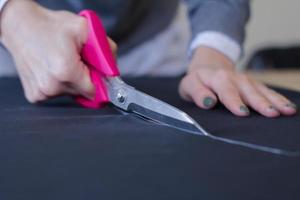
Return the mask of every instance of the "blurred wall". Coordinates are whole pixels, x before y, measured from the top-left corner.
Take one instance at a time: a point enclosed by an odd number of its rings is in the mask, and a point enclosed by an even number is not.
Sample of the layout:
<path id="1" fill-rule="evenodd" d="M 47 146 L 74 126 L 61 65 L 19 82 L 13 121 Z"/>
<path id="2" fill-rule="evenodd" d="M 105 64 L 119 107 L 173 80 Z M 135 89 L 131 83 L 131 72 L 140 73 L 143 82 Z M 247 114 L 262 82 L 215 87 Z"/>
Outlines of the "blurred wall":
<path id="1" fill-rule="evenodd" d="M 245 46 L 245 54 L 240 64 L 241 69 L 242 68 L 255 50 L 265 47 L 272 46 L 284 46 L 295 45 L 300 44 L 300 0 L 252 0 L 251 9 L 252 7 L 251 19 L 248 25 L 247 30 L 247 36 Z"/>

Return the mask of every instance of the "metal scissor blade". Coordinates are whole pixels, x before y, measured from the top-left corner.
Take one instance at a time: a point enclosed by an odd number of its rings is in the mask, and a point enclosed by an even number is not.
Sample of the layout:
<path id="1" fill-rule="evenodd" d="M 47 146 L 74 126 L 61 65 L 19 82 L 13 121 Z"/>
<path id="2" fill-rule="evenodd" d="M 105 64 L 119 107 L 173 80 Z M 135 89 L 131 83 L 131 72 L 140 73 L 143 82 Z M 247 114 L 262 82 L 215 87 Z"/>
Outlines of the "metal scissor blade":
<path id="1" fill-rule="evenodd" d="M 205 135 L 205 132 L 204 132 L 199 128 L 198 124 L 190 121 L 189 116 L 183 116 L 186 115 L 184 112 L 181 112 L 182 116 L 181 119 L 174 118 L 163 114 L 164 113 L 159 113 L 134 103 L 131 103 L 128 108 L 128 110 L 134 113 L 158 123 L 166 125 L 182 130 L 192 133 L 200 135 Z"/>
<path id="2" fill-rule="evenodd" d="M 194 120 L 188 115 L 184 112 L 180 110 L 175 107 L 142 92 L 124 83 L 120 78 L 114 78 L 110 80 L 108 86 L 110 89 L 110 99 L 111 103 L 117 107 L 122 109 L 128 112 L 132 112 L 141 116 L 159 123 L 173 127 L 179 129 L 192 133 L 200 135 L 207 135 L 206 131 Z"/>

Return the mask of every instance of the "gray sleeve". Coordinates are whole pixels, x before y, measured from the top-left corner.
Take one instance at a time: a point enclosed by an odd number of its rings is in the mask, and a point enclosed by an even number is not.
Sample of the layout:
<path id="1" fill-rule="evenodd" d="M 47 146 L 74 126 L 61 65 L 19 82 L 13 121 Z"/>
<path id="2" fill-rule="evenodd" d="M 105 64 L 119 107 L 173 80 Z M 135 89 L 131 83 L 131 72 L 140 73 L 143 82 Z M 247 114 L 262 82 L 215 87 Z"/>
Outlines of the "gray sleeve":
<path id="1" fill-rule="evenodd" d="M 199 33 L 206 31 L 215 31 L 223 33 L 231 38 L 237 42 L 242 46 L 245 36 L 245 26 L 249 18 L 250 12 L 250 0 L 185 0 L 188 7 L 188 11 L 192 29 L 193 38 Z"/>

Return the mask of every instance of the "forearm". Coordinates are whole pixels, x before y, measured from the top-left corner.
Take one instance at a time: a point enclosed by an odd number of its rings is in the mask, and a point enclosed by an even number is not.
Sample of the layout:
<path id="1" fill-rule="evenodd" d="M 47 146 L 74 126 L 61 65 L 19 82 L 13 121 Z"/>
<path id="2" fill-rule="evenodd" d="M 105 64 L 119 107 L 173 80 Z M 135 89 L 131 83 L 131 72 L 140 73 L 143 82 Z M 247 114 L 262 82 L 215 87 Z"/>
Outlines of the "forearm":
<path id="1" fill-rule="evenodd" d="M 10 20 L 11 19 L 7 19 L 7 10 L 11 10 L 9 12 L 11 13 L 14 8 L 12 7 L 15 7 L 16 3 L 18 4 L 21 3 L 21 4 L 25 2 L 25 3 L 32 0 L 17 0 L 19 1 L 13 0 L 0 0 L 0 29 L 2 32 L 3 21 L 6 21 L 5 25 L 6 24 L 10 23 L 13 24 Z M 16 9 L 14 12 L 14 15 L 18 15 L 19 13 Z M 9 14 L 8 14 L 8 16 L 13 16 Z"/>
<path id="2" fill-rule="evenodd" d="M 31 0 L 7 0 L 5 1 L 1 1 L 2 5 L 0 22 L 1 38 L 1 42 L 5 44 L 6 39 L 7 41 L 8 36 L 10 36 L 14 35 L 18 33 L 17 30 L 21 22 L 21 19 L 25 19 L 23 15 L 24 13 L 22 9 L 23 4 L 28 2 Z"/>
<path id="3" fill-rule="evenodd" d="M 4 9 L 8 3 L 9 0 L 0 0 L 0 34 L 1 36 L 2 28 L 2 17 Z"/>
<path id="4" fill-rule="evenodd" d="M 10 51 L 16 43 L 20 44 L 26 42 L 24 38 L 28 37 L 28 33 L 33 32 L 34 26 L 28 26 L 28 24 L 34 24 L 39 20 L 33 17 L 32 13 L 44 13 L 49 15 L 51 12 L 46 11 L 46 9 L 41 6 L 33 0 L 9 0 L 6 4 L 4 8 L 1 13 L 0 26 L 1 33 L 0 38 L 2 42 Z"/>

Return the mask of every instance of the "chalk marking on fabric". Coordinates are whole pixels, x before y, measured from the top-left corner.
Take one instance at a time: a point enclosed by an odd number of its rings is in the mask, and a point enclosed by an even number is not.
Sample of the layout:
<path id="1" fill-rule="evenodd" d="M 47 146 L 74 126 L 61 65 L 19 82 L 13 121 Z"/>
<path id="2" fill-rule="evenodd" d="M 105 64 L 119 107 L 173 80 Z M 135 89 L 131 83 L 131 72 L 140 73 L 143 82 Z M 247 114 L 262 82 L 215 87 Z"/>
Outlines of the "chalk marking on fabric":
<path id="1" fill-rule="evenodd" d="M 220 141 L 226 143 L 244 147 L 259 151 L 265 152 L 273 154 L 286 156 L 291 157 L 299 157 L 300 155 L 300 151 L 291 151 L 277 148 L 260 145 L 246 142 L 238 140 L 226 138 L 218 136 L 216 136 L 208 132 L 204 129 L 198 124 L 197 124 L 199 131 L 200 131 L 205 134 L 200 135 L 205 136 L 214 140 Z M 37 120 L 68 119 L 80 119 L 85 118 L 83 119 L 96 118 L 105 118 L 114 117 L 118 116 L 119 117 L 128 115 L 128 113 L 122 112 L 123 115 L 104 115 L 82 116 L 67 116 L 43 117 L 39 116 L 38 118 L 26 119 L 24 120 L 34 120 L 39 119 Z M 146 120 L 145 118 L 141 117 L 141 119 L 145 120 L 148 122 L 153 122 L 158 125 L 166 126 L 194 134 L 199 135 L 200 132 L 196 132 L 189 131 L 185 129 L 181 129 L 177 127 L 168 125 L 166 124 L 155 122 L 151 120 Z M 2 111 L 21 110 L 36 110 L 24 107 L 18 107 L 20 108 L 6 109 L 2 109 Z"/>
<path id="2" fill-rule="evenodd" d="M 261 145 L 250 143 L 238 140 L 226 138 L 218 136 L 216 136 L 208 132 L 204 129 L 198 124 L 196 124 L 199 130 L 199 132 L 189 131 L 185 129 L 181 129 L 177 127 L 166 124 L 160 123 L 160 125 L 167 126 L 176 129 L 180 130 L 193 134 L 200 136 L 204 136 L 209 138 L 215 140 L 230 144 L 247 148 L 263 152 L 274 154 L 282 156 L 295 157 L 299 157 L 300 155 L 300 151 L 291 151 L 283 149 Z"/>

